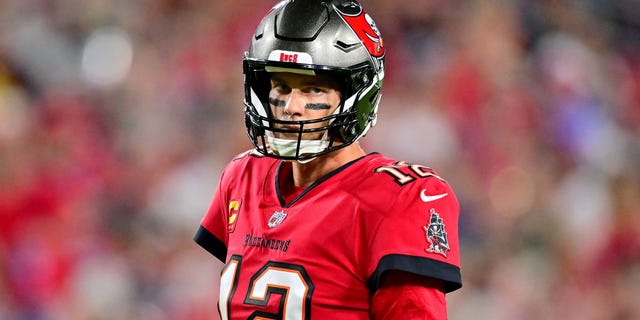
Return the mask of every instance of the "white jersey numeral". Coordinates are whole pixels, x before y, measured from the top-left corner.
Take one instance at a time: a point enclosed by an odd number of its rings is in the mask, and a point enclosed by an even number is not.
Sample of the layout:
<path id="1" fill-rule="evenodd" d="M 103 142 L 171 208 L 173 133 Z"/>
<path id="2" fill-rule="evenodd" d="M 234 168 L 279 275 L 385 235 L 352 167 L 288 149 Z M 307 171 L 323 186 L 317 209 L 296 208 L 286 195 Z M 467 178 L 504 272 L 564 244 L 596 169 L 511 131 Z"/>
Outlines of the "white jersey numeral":
<path id="1" fill-rule="evenodd" d="M 394 182 L 402 186 L 415 180 L 416 180 L 415 174 L 419 178 L 435 177 L 441 180 L 444 180 L 434 173 L 432 171 L 430 168 L 422 165 L 414 164 L 410 164 L 406 162 L 402 161 L 397 161 L 394 165 L 390 166 L 382 166 L 375 169 L 374 172 L 378 173 L 383 172 L 390 175 L 394 178 Z M 408 167 L 413 174 L 404 172 L 404 171 L 400 169 L 405 167 Z"/>
<path id="2" fill-rule="evenodd" d="M 274 319 L 297 320 L 310 319 L 311 313 L 310 307 L 314 286 L 304 268 L 299 265 L 269 261 L 249 279 L 249 287 L 243 303 L 249 305 L 256 306 L 255 310 L 247 319 Z M 226 320 L 231 319 L 231 301 L 237 289 L 242 260 L 241 256 L 233 255 L 222 272 L 220 287 L 220 299 L 218 303 L 221 319 Z M 280 300 L 277 313 L 267 312 L 265 308 L 270 299 L 278 299 L 278 295 Z"/>

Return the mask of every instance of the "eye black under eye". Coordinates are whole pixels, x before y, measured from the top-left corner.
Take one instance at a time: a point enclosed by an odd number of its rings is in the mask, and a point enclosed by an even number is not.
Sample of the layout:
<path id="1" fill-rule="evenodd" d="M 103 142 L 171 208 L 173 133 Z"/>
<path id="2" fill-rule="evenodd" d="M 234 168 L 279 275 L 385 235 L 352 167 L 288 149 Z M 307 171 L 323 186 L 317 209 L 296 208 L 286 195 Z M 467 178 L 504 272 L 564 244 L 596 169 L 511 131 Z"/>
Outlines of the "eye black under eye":
<path id="1" fill-rule="evenodd" d="M 308 109 L 313 110 L 326 110 L 330 109 L 331 106 L 329 104 L 323 103 L 308 103 L 304 106 Z"/>

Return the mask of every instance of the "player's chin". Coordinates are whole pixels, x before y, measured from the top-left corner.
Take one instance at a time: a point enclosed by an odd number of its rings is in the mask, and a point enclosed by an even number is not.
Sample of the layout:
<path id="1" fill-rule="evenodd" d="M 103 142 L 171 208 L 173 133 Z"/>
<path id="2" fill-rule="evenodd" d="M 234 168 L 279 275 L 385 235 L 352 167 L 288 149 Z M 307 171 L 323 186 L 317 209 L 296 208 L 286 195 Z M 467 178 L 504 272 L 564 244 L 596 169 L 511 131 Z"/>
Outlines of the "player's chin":
<path id="1" fill-rule="evenodd" d="M 322 133 L 312 133 L 314 134 L 308 133 L 310 134 L 303 134 L 302 136 L 302 140 L 321 140 L 323 135 Z"/>

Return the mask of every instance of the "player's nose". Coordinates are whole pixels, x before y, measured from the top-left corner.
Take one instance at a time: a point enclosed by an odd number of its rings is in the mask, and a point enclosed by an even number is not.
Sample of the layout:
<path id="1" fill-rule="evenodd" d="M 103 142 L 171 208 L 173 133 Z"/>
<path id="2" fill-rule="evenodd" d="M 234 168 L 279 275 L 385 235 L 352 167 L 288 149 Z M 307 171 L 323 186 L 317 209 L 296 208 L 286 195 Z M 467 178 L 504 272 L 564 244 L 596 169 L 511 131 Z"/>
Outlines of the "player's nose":
<path id="1" fill-rule="evenodd" d="M 297 89 L 293 89 L 290 93 L 285 106 L 285 113 L 292 115 L 302 115 L 304 112 L 306 103 L 307 103 L 305 98 L 301 91 Z"/>

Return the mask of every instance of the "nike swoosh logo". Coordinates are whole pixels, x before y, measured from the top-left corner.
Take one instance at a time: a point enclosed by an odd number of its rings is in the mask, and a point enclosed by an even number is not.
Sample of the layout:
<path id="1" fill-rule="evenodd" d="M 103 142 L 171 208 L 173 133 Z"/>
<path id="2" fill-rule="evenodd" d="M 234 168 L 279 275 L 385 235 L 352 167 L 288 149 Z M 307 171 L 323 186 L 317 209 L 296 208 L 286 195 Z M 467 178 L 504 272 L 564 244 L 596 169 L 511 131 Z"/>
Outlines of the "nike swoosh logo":
<path id="1" fill-rule="evenodd" d="M 426 189 L 423 189 L 420 194 L 420 199 L 424 202 L 429 202 L 440 199 L 448 195 L 448 193 L 441 194 L 429 196 L 425 194 Z"/>

